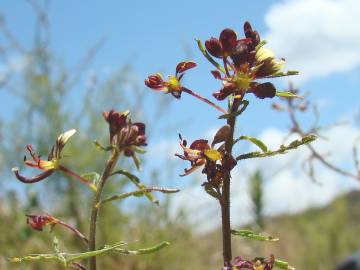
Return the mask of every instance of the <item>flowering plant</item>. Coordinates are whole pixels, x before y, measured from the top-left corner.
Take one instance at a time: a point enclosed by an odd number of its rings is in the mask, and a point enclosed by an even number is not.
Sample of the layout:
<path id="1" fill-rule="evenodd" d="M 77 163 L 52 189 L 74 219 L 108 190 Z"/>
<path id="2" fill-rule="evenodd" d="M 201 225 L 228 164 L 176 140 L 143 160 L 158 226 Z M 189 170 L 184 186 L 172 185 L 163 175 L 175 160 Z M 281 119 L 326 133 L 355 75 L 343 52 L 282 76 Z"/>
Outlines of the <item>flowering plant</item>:
<path id="1" fill-rule="evenodd" d="M 184 154 L 174 154 L 179 158 L 190 162 L 190 168 L 187 168 L 181 176 L 187 176 L 198 168 L 202 168 L 202 174 L 206 174 L 206 180 L 202 185 L 207 193 L 217 200 L 221 209 L 223 252 L 223 269 L 239 269 L 268 270 L 278 267 L 284 269 L 293 269 L 291 266 L 271 255 L 269 260 L 260 257 L 250 260 L 239 257 L 233 258 L 232 253 L 231 236 L 235 235 L 263 241 L 273 241 L 279 240 L 249 231 L 231 229 L 230 218 L 230 186 L 232 178 L 232 170 L 241 162 L 246 159 L 265 157 L 281 154 L 313 141 L 316 137 L 312 134 L 308 134 L 300 139 L 292 142 L 288 145 L 282 145 L 276 150 L 269 150 L 267 146 L 257 138 L 249 136 L 235 137 L 235 126 L 237 118 L 243 113 L 249 104 L 245 97 L 250 93 L 255 95 L 258 99 L 281 97 L 290 99 L 299 98 L 295 93 L 278 91 L 272 82 L 268 82 L 271 78 L 296 75 L 296 71 L 284 71 L 285 59 L 276 59 L 274 53 L 263 46 L 267 43 L 261 39 L 259 33 L 253 29 L 249 22 L 244 23 L 244 37 L 239 38 L 234 30 L 227 28 L 221 32 L 219 38 L 212 37 L 205 41 L 205 48 L 200 40 L 197 41 L 198 46 L 205 58 L 216 68 L 210 72 L 214 77 L 222 82 L 221 88 L 211 94 L 217 101 L 228 100 L 228 106 L 226 110 L 217 104 L 187 88 L 182 86 L 181 79 L 185 70 L 196 67 L 194 61 L 182 61 L 177 66 L 175 76 L 169 76 L 169 81 L 164 81 L 161 74 L 157 73 L 149 76 L 145 81 L 145 85 L 154 90 L 172 94 L 175 98 L 180 99 L 182 92 L 190 94 L 223 113 L 218 118 L 227 121 L 218 130 L 211 144 L 207 140 L 197 139 L 188 146 L 180 134 L 180 145 Z M 234 145 L 243 140 L 246 140 L 256 145 L 262 151 L 258 151 L 242 154 L 235 154 L 233 150 Z"/>

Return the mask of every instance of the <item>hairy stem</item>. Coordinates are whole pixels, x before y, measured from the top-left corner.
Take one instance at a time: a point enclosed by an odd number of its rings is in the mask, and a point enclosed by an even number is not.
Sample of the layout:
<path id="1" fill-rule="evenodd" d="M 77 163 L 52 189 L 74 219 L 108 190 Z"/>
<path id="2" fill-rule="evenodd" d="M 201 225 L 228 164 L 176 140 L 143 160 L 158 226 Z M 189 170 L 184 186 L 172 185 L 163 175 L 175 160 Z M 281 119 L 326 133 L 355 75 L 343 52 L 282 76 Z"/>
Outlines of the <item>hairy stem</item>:
<path id="1" fill-rule="evenodd" d="M 231 236 L 230 217 L 230 184 L 231 176 L 230 171 L 225 177 L 223 182 L 222 191 L 221 205 L 222 221 L 222 227 L 223 249 L 223 256 L 224 266 L 229 266 L 232 258 Z M 230 135 L 227 139 L 225 143 L 225 148 L 226 154 L 231 155 L 233 146 L 234 134 L 235 124 L 236 120 L 236 116 L 234 115 L 227 118 L 227 123 L 230 127 Z M 235 98 L 234 102 L 229 110 L 229 114 L 236 112 L 240 104 L 240 100 L 236 99 Z"/>
<path id="2" fill-rule="evenodd" d="M 113 169 L 117 162 L 119 156 L 119 152 L 117 150 L 113 150 L 111 155 L 107 162 L 103 171 L 97 187 L 97 190 L 94 197 L 91 210 L 90 226 L 89 233 L 89 251 L 96 251 L 96 232 L 97 220 L 99 212 L 99 208 L 97 206 L 101 199 L 102 192 L 106 182 L 113 170 Z M 96 256 L 90 258 L 89 267 L 90 270 L 96 270 Z"/>

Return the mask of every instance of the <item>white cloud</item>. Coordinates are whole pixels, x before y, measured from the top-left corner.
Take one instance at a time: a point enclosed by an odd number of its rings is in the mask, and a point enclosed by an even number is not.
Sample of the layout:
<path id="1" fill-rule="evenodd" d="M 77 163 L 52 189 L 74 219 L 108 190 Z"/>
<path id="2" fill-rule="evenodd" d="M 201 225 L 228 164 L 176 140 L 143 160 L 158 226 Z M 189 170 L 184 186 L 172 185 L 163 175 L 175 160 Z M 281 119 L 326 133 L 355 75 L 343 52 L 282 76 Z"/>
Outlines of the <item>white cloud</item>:
<path id="1" fill-rule="evenodd" d="M 345 72 L 356 68 L 360 66 L 360 31 L 358 31 L 358 25 L 360 25 L 360 1 L 356 0 L 286 0 L 273 5 L 266 14 L 265 21 L 269 29 L 266 39 L 269 41 L 269 46 L 280 56 L 286 58 L 288 64 L 288 68 L 299 70 L 301 74 L 298 76 L 298 80 L 307 80 L 311 78 L 326 76 L 336 73 Z"/>

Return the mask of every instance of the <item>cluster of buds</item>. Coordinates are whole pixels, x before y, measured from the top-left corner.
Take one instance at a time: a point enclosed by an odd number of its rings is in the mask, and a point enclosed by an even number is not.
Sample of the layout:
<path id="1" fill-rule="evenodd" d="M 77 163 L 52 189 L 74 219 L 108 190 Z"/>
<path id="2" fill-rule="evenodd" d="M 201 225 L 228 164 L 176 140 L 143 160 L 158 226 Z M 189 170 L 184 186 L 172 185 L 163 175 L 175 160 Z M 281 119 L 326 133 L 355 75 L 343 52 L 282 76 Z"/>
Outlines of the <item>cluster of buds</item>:
<path id="1" fill-rule="evenodd" d="M 26 177 L 20 174 L 18 168 L 16 167 L 12 169 L 17 179 L 24 183 L 29 184 L 35 183 L 43 180 L 50 176 L 57 170 L 59 170 L 70 176 L 75 178 L 88 186 L 95 191 L 96 190 L 96 186 L 61 164 L 62 157 L 62 152 L 65 146 L 71 137 L 77 132 L 74 128 L 59 135 L 55 143 L 48 154 L 47 160 L 41 159 L 41 157 L 35 153 L 32 145 L 27 145 L 26 147 L 31 157 L 31 160 L 28 160 L 25 155 L 24 162 L 27 166 L 44 171 L 38 175 L 31 177 Z"/>
<path id="2" fill-rule="evenodd" d="M 110 140 L 110 144 L 116 147 L 119 151 L 123 151 L 124 155 L 130 157 L 134 157 L 135 152 L 141 152 L 140 146 L 146 146 L 145 125 L 144 123 L 132 123 L 129 117 L 129 110 L 122 113 L 117 112 L 113 110 L 111 110 L 103 113 L 104 118 L 109 125 Z"/>
<path id="3" fill-rule="evenodd" d="M 58 224 L 70 230 L 86 242 L 88 242 L 88 239 L 80 232 L 76 229 L 70 225 L 48 214 L 45 214 L 41 215 L 27 215 L 27 219 L 26 221 L 29 226 L 35 230 L 40 231 L 42 231 L 45 226 L 51 226 L 51 228 Z"/>
<path id="4" fill-rule="evenodd" d="M 276 89 L 273 84 L 269 82 L 261 83 L 256 82 L 256 80 L 266 78 L 280 76 L 291 75 L 288 73 L 283 73 L 282 69 L 285 63 L 284 59 L 276 60 L 273 52 L 262 47 L 265 44 L 261 42 L 258 32 L 254 31 L 249 23 L 245 21 L 244 28 L 245 38 L 238 39 L 237 35 L 234 30 L 228 28 L 223 30 L 220 35 L 219 39 L 213 37 L 205 42 L 205 46 L 209 54 L 217 58 L 222 58 L 224 65 L 224 77 L 221 73 L 223 70 L 217 70 L 211 71 L 214 77 L 223 81 L 223 87 L 217 92 L 213 93 L 214 97 L 220 101 L 231 95 L 242 97 L 248 92 L 255 94 L 255 96 L 262 99 L 275 97 Z"/>
<path id="5" fill-rule="evenodd" d="M 269 270 L 273 269 L 275 263 L 275 259 L 273 255 L 270 255 L 270 258 L 266 260 L 267 259 L 257 257 L 253 260 L 245 260 L 240 257 L 237 257 L 233 259 L 230 266 L 223 267 L 222 270 L 238 270 L 242 269 L 259 270 Z"/>
<path id="6" fill-rule="evenodd" d="M 207 180 L 213 185 L 217 186 L 221 184 L 224 177 L 226 175 L 233 169 L 236 164 L 236 162 L 230 155 L 226 153 L 225 148 L 223 144 L 215 150 L 214 145 L 225 140 L 230 128 L 226 125 L 220 129 L 215 136 L 211 146 L 209 145 L 208 140 L 202 139 L 195 140 L 188 148 L 186 139 L 185 141 L 179 134 L 180 140 L 180 145 L 183 150 L 183 155 L 179 154 L 174 154 L 178 157 L 182 159 L 190 162 L 191 166 L 190 168 L 184 170 L 184 173 L 180 176 L 184 176 L 188 175 L 197 169 L 203 167 L 202 173 L 207 175 Z"/>

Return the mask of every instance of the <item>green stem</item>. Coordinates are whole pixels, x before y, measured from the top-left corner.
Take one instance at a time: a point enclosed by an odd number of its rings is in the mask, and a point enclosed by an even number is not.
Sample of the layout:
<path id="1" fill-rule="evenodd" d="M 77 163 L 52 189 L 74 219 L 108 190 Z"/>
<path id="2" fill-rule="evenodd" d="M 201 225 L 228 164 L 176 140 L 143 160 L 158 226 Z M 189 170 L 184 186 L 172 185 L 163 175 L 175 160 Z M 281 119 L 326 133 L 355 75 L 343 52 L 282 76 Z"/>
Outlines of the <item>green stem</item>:
<path id="1" fill-rule="evenodd" d="M 95 195 L 93 200 L 91 214 L 90 222 L 89 237 L 89 252 L 96 251 L 96 232 L 97 220 L 99 212 L 99 208 L 97 206 L 101 199 L 102 192 L 106 182 L 113 170 L 113 169 L 117 162 L 119 156 L 119 152 L 117 150 L 113 150 L 111 155 L 107 162 L 99 181 Z M 96 270 L 96 256 L 90 258 L 89 267 L 90 270 Z"/>

